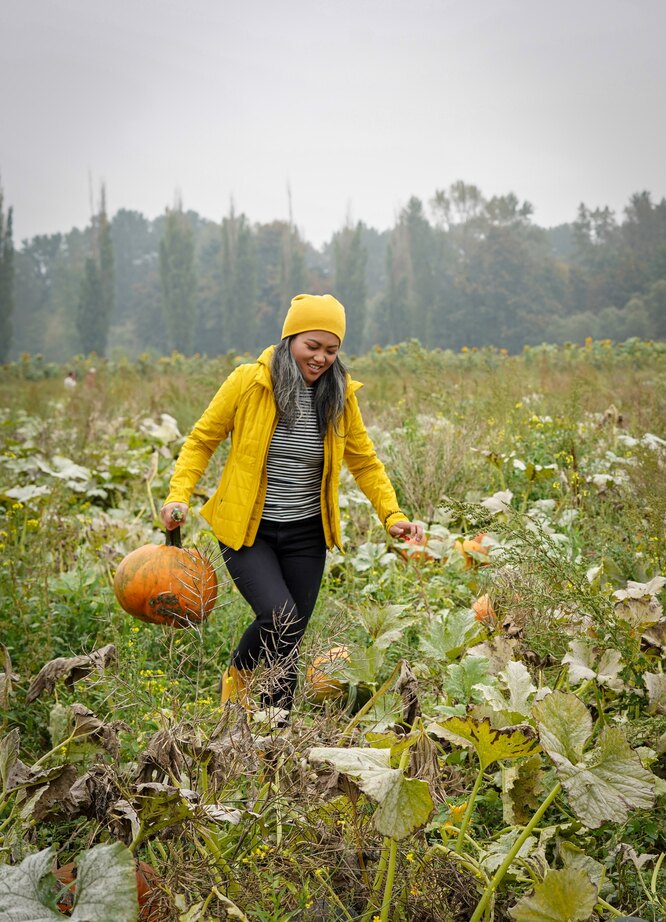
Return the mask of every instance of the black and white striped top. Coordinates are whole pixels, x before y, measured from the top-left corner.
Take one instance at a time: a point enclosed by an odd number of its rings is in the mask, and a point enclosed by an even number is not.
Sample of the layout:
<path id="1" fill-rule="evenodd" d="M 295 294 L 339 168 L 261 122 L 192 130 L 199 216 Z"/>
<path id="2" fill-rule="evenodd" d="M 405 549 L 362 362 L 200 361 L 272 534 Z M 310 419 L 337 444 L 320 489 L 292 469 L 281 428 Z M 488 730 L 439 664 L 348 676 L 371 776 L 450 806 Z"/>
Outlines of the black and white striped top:
<path id="1" fill-rule="evenodd" d="M 278 423 L 269 448 L 267 463 L 268 486 L 262 517 L 270 521 L 285 522 L 308 518 L 319 514 L 321 510 L 320 494 L 324 455 L 323 441 L 318 428 L 316 414 L 313 407 L 314 389 L 308 388 L 299 399 L 301 414 L 293 429 L 288 429 L 281 419 Z"/>

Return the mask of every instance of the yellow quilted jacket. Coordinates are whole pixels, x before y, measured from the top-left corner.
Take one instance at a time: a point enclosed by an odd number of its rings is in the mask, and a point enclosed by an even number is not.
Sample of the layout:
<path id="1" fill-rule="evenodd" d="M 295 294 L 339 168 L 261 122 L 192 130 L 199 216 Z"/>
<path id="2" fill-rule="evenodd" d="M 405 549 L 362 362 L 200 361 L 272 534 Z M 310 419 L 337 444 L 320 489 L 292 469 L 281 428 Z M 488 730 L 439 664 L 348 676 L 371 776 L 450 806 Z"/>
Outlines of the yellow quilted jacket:
<path id="1" fill-rule="evenodd" d="M 218 539 L 233 549 L 253 544 L 260 521 L 267 488 L 266 462 L 270 443 L 277 423 L 277 411 L 273 395 L 270 371 L 271 346 L 262 353 L 257 362 L 238 366 L 224 382 L 184 443 L 175 466 L 166 502 L 188 502 L 215 449 L 231 433 L 230 452 L 215 494 L 203 506 L 202 513 Z M 336 430 L 330 425 L 324 439 L 324 463 L 321 490 L 322 521 L 328 547 L 342 546 L 338 500 L 339 479 L 343 458 L 362 490 L 371 502 L 385 528 L 408 518 L 399 508 L 394 490 L 364 426 L 355 393 L 361 385 L 349 378 L 345 410 Z"/>

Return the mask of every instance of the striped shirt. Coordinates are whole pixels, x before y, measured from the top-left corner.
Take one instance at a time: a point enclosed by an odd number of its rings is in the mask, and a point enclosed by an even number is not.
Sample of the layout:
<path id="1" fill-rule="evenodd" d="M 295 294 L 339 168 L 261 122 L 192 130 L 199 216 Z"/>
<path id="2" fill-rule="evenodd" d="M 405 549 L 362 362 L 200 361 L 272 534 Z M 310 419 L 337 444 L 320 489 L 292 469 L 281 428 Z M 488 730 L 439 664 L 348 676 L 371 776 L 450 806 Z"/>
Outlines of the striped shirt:
<path id="1" fill-rule="evenodd" d="M 299 520 L 318 515 L 321 511 L 320 495 L 324 455 L 323 440 L 319 432 L 316 415 L 313 404 L 314 388 L 307 388 L 306 392 L 299 396 L 301 415 L 291 430 L 281 419 L 278 423 L 269 448 L 267 463 L 267 492 L 262 516 L 265 520 L 282 522 Z"/>

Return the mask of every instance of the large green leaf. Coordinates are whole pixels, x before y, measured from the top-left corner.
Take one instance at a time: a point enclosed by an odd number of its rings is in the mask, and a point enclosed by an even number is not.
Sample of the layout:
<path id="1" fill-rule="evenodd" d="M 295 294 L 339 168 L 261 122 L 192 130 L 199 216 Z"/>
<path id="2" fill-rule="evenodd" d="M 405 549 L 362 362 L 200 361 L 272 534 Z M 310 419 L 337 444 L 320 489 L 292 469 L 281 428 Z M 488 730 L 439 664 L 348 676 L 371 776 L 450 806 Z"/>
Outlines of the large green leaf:
<path id="1" fill-rule="evenodd" d="M 532 681 L 530 673 L 523 663 L 511 660 L 497 676 L 497 685 L 482 684 L 478 691 L 494 710 L 510 715 L 513 720 L 520 720 L 529 716 L 531 711 L 531 707 L 538 690 Z"/>
<path id="2" fill-rule="evenodd" d="M 570 643 L 570 652 L 563 657 L 562 664 L 568 664 L 570 683 L 575 686 L 586 680 L 593 679 L 615 691 L 619 692 L 626 688 L 619 674 L 624 665 L 619 651 L 611 649 L 599 649 L 583 642 L 575 640 Z"/>
<path id="3" fill-rule="evenodd" d="M 453 611 L 444 611 L 440 617 L 431 622 L 429 631 L 427 636 L 421 639 L 421 646 L 425 653 L 437 660 L 452 660 L 457 658 L 483 634 L 483 627 L 476 619 L 474 611 L 470 609 L 460 609 Z"/>
<path id="4" fill-rule="evenodd" d="M 358 612 L 357 618 L 371 637 L 374 643 L 378 648 L 385 649 L 401 637 L 405 629 L 417 620 L 417 616 L 413 613 L 406 613 L 409 608 L 408 605 L 393 604 L 382 606 L 377 605 L 369 607 Z"/>
<path id="5" fill-rule="evenodd" d="M 316 747 L 310 750 L 309 757 L 311 761 L 328 761 L 338 771 L 349 776 L 365 793 L 380 804 L 374 816 L 375 826 L 381 834 L 402 839 L 424 824 L 428 819 L 434 807 L 428 784 L 424 781 L 406 778 L 401 770 L 391 768 L 391 753 L 389 749 Z"/>
<path id="6" fill-rule="evenodd" d="M 582 758 L 584 747 L 592 732 L 592 718 L 584 704 L 574 695 L 556 691 L 534 706 L 533 714 L 539 723 L 541 745 L 557 765 L 560 760 L 576 763 Z"/>
<path id="7" fill-rule="evenodd" d="M 541 744 L 553 761 L 562 784 L 568 795 L 572 807 L 579 819 L 591 828 L 596 828 L 605 822 L 621 823 L 626 821 L 630 809 L 649 809 L 655 801 L 654 776 L 645 768 L 618 728 L 604 728 L 595 748 L 583 754 L 584 747 L 591 734 L 591 718 L 583 704 L 573 695 L 555 692 L 534 707 L 533 712 L 538 722 Z"/>
<path id="8" fill-rule="evenodd" d="M 597 888 L 583 870 L 568 868 L 564 870 L 549 870 L 542 883 L 535 885 L 533 894 L 524 898 L 509 912 L 516 922 L 583 922 L 589 918 L 593 911 L 597 900 Z"/>
<path id="9" fill-rule="evenodd" d="M 26 857 L 18 866 L 0 866 L 0 918 L 7 922 L 51 922 L 62 919 L 62 915 L 55 911 L 55 902 L 53 897 L 56 891 L 56 883 L 50 871 L 53 861 L 54 851 L 51 847 Z"/>
<path id="10" fill-rule="evenodd" d="M 443 686 L 451 700 L 467 704 L 471 702 L 480 702 L 483 698 L 483 691 L 486 686 L 490 687 L 496 682 L 495 678 L 489 674 L 489 660 L 482 656 L 467 655 L 458 663 L 453 663 L 447 666 Z"/>
<path id="11" fill-rule="evenodd" d="M 138 915 L 138 907 L 134 858 L 127 848 L 119 842 L 108 845 L 99 845 L 79 856 L 74 910 L 70 918 L 75 922 L 135 922 Z M 19 866 L 0 866 L 0 918 L 5 922 L 56 922 L 64 917 L 55 909 L 55 897 L 58 887 L 51 871 L 54 856 L 53 849 L 49 848 L 27 857 Z"/>
<path id="12" fill-rule="evenodd" d="M 584 851 L 566 840 L 563 840 L 558 843 L 558 850 L 563 863 L 564 867 L 584 871 L 590 878 L 594 884 L 600 891 L 604 881 L 605 875 L 605 868 L 603 864 L 585 853 Z"/>
<path id="13" fill-rule="evenodd" d="M 369 684 L 376 684 L 385 656 L 385 649 L 373 643 L 365 647 L 354 647 L 351 651 L 350 659 L 346 662 L 341 663 L 339 673 L 356 684 L 364 683 Z M 336 675 L 337 670 L 333 670 L 330 675 Z"/>
<path id="14" fill-rule="evenodd" d="M 472 745 L 476 752 L 483 770 L 494 762 L 528 756 L 537 750 L 539 745 L 535 730 L 529 725 L 511 726 L 495 730 L 487 718 L 477 720 L 471 717 L 459 717 L 455 716 L 431 726 L 430 729 L 438 730 L 451 741 L 460 744 L 464 742 Z"/>
<path id="15" fill-rule="evenodd" d="M 400 772 L 392 779 L 386 790 L 385 795 L 374 816 L 374 822 L 377 829 L 381 834 L 399 839 L 404 838 L 426 823 L 434 809 L 434 805 L 427 782 L 419 779 L 407 778 Z"/>
<path id="16" fill-rule="evenodd" d="M 571 805 L 579 818 L 591 828 L 596 828 L 604 822 L 625 823 L 630 809 L 650 809 L 655 801 L 654 776 L 642 764 L 637 754 L 633 751 L 619 728 L 605 728 L 600 735 L 599 745 L 585 755 L 582 763 L 575 765 L 564 765 L 558 768 L 558 773 L 570 800 Z"/>
<path id="17" fill-rule="evenodd" d="M 132 922 L 137 918 L 138 908 L 135 864 L 133 854 L 122 844 L 117 842 L 110 845 L 99 845 L 87 852 L 82 853 L 78 859 L 77 887 L 74 910 L 71 916 L 72 922 Z"/>

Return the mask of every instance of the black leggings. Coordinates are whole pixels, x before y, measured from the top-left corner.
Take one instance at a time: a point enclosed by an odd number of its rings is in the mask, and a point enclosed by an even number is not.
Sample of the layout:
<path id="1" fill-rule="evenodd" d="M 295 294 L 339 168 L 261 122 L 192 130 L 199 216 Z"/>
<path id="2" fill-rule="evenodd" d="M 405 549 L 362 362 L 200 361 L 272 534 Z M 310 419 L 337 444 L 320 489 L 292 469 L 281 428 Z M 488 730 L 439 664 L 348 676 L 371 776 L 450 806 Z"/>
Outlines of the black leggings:
<path id="1" fill-rule="evenodd" d="M 269 668 L 267 689 L 262 695 L 263 706 L 291 707 L 296 686 L 298 649 L 316 602 L 324 570 L 326 547 L 321 517 L 317 516 L 294 522 L 279 522 L 261 521 L 254 544 L 234 550 L 220 543 L 226 565 L 235 585 L 254 611 L 256 619 L 245 631 L 231 658 L 232 665 L 240 669 L 254 669 L 263 658 Z"/>

